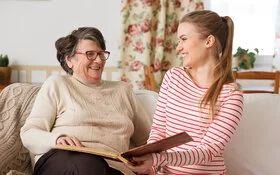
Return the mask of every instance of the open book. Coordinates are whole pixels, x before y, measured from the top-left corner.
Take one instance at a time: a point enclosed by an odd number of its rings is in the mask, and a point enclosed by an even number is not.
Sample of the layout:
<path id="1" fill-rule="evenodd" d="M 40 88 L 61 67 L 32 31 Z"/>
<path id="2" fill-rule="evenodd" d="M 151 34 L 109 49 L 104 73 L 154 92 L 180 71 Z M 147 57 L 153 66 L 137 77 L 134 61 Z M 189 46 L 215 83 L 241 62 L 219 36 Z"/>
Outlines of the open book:
<path id="1" fill-rule="evenodd" d="M 65 145 L 56 145 L 56 148 L 59 149 L 74 151 L 88 153 L 98 155 L 103 157 L 106 158 L 118 161 L 121 161 L 125 163 L 134 165 L 136 163 L 132 161 L 131 162 L 131 158 L 143 155 L 150 153 L 158 153 L 179 145 L 192 141 L 192 139 L 186 132 L 182 132 L 161 140 L 134 148 L 120 154 L 108 152 L 100 150 L 97 150 L 93 148 L 85 147 L 80 147 Z"/>

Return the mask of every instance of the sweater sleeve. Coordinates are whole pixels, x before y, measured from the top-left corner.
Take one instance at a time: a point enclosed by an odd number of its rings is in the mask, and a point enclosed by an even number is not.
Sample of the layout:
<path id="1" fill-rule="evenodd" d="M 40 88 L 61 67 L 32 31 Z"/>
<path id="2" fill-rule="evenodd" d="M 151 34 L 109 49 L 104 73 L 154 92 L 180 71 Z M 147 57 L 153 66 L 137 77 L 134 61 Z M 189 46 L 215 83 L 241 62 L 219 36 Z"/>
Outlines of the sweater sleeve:
<path id="1" fill-rule="evenodd" d="M 171 152 L 164 152 L 160 154 L 156 153 L 152 154 L 153 158 L 154 166 L 166 166 L 164 165 L 179 166 L 190 165 L 206 163 L 212 160 L 216 156 L 223 154 L 226 145 L 229 141 L 233 135 L 238 125 L 242 115 L 243 107 L 243 96 L 241 92 L 236 90 L 231 94 L 229 96 L 222 104 L 216 116 L 210 125 L 204 137 L 199 145 L 193 148 L 189 149 L 185 151 Z"/>
<path id="2" fill-rule="evenodd" d="M 29 149 L 32 153 L 36 154 L 42 154 L 46 152 L 55 147 L 57 138 L 60 136 L 59 134 L 51 133 L 51 129 L 55 121 L 57 114 L 58 96 L 57 92 L 59 92 L 58 87 L 52 77 L 51 77 L 45 81 L 37 95 L 31 112 L 25 123 L 21 129 L 20 135 L 24 146 Z"/>

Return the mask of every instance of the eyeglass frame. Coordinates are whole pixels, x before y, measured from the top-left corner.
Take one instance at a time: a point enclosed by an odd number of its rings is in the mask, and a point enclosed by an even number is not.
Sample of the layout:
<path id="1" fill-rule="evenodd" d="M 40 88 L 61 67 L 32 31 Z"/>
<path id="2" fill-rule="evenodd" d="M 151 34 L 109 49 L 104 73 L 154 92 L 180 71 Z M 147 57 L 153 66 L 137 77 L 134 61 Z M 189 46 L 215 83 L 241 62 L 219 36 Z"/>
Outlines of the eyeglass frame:
<path id="1" fill-rule="evenodd" d="M 108 51 L 99 51 L 99 52 L 92 50 L 88 50 L 90 51 L 79 52 L 81 51 L 75 51 L 74 54 L 85 54 L 87 59 L 91 61 L 97 60 L 96 59 L 98 55 L 99 57 L 102 61 L 104 61 L 108 60 L 108 59 L 110 55 L 110 52 Z M 96 53 L 96 54 L 95 58 L 91 59 L 89 58 L 88 53 L 88 52 L 92 52 Z M 103 59 L 99 56 L 101 53 L 105 53 L 109 55 L 108 56 L 107 59 L 105 56 L 105 59 Z"/>

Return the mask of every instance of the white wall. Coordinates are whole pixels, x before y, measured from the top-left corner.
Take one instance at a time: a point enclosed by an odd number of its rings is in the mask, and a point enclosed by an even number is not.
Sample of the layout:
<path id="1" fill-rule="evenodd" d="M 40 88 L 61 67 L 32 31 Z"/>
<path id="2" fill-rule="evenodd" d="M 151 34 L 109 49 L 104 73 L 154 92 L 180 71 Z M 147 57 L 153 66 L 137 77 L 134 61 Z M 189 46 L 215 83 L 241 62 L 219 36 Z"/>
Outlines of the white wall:
<path id="1" fill-rule="evenodd" d="M 111 55 L 105 66 L 116 66 L 119 59 L 119 51 L 118 46 L 119 42 L 121 17 L 120 16 L 120 5 L 121 0 L 0 0 L 0 54 L 8 54 L 10 58 L 10 65 L 58 65 L 56 58 L 56 52 L 54 44 L 59 37 L 67 35 L 73 30 L 82 26 L 94 26 L 100 29 L 106 39 L 107 50 L 111 51 Z"/>

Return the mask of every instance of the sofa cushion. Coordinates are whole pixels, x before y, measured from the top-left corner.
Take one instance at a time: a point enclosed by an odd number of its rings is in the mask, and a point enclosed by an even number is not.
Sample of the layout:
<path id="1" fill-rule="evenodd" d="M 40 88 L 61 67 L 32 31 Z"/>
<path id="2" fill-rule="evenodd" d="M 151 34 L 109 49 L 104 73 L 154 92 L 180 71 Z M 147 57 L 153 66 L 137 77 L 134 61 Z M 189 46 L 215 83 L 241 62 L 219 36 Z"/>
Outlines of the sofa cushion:
<path id="1" fill-rule="evenodd" d="M 39 86 L 32 85 L 28 84 L 15 83 L 10 85 L 3 90 L 0 95 L 0 151 L 0 174 L 2 175 L 7 174 L 11 175 L 24 173 L 27 174 L 31 174 L 32 170 L 32 166 L 31 162 L 30 155 L 27 149 L 23 147 L 20 137 L 20 129 L 24 123 L 31 110 L 35 97 L 39 89 Z"/>
<path id="2" fill-rule="evenodd" d="M 156 106 L 158 95 L 158 93 L 154 91 L 147 90 L 141 89 L 143 90 L 138 90 L 134 91 L 138 100 L 141 105 L 145 110 L 148 116 L 150 116 L 151 121 L 152 121 L 154 113 Z"/>
<path id="3" fill-rule="evenodd" d="M 241 174 L 252 175 L 272 175 L 279 174 L 280 150 L 279 152 L 280 138 L 280 95 L 276 94 L 244 94 L 244 110 L 242 119 L 236 133 L 231 140 L 225 151 L 225 159 L 227 167 L 227 175 L 237 175 Z"/>

